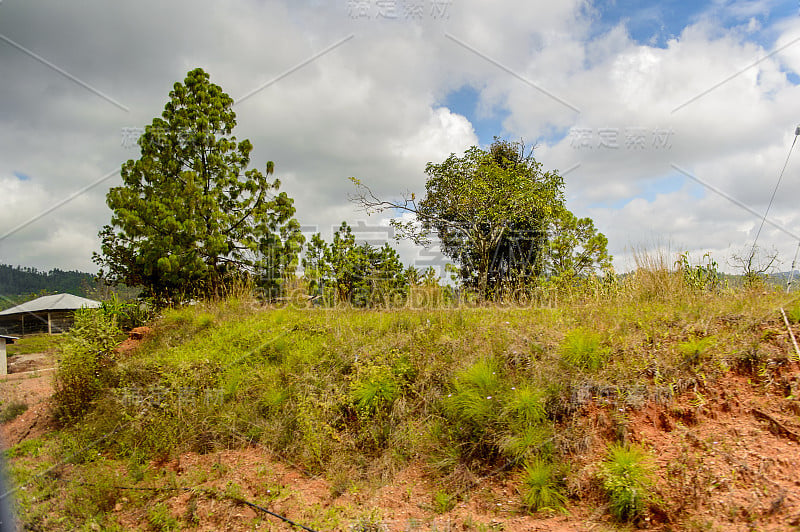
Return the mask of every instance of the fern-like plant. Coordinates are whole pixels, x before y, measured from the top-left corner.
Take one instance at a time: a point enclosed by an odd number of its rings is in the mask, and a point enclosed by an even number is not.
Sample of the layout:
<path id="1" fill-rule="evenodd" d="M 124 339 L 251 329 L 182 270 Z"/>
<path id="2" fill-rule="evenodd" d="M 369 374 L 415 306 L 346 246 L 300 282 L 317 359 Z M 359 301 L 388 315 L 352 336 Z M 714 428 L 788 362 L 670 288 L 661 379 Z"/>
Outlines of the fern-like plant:
<path id="1" fill-rule="evenodd" d="M 600 335 L 592 331 L 581 328 L 570 331 L 565 337 L 560 348 L 560 352 L 563 360 L 571 366 L 587 370 L 598 370 L 604 363 L 608 353 L 608 349 L 602 345 L 602 339 Z"/>
<path id="2" fill-rule="evenodd" d="M 397 378 L 387 366 L 375 365 L 377 366 L 367 366 L 358 372 L 357 378 L 351 384 L 350 389 L 352 402 L 360 414 L 368 416 L 387 410 L 399 395 L 402 387 Z"/>
<path id="3" fill-rule="evenodd" d="M 613 516 L 620 521 L 631 521 L 643 515 L 653 498 L 653 466 L 651 458 L 645 450 L 639 446 L 635 445 L 612 444 L 608 450 L 607 456 L 601 467 L 600 475 L 604 489 L 610 501 L 610 509 Z"/>
<path id="4" fill-rule="evenodd" d="M 706 352 L 715 345 L 716 341 L 713 335 L 701 338 L 693 338 L 679 344 L 678 348 L 685 362 L 692 365 L 697 364 L 702 361 Z"/>
<path id="5" fill-rule="evenodd" d="M 562 483 L 558 479 L 557 470 L 553 464 L 540 459 L 534 459 L 526 464 L 524 468 L 524 476 L 520 490 L 523 507 L 530 512 L 563 510 L 566 502 L 566 497 Z"/>
<path id="6" fill-rule="evenodd" d="M 448 396 L 446 402 L 446 407 L 451 416 L 473 428 L 484 427 L 500 416 L 500 403 L 498 395 L 501 384 L 501 380 L 497 373 L 497 366 L 494 360 L 484 358 L 457 375 L 455 380 L 453 393 Z"/>

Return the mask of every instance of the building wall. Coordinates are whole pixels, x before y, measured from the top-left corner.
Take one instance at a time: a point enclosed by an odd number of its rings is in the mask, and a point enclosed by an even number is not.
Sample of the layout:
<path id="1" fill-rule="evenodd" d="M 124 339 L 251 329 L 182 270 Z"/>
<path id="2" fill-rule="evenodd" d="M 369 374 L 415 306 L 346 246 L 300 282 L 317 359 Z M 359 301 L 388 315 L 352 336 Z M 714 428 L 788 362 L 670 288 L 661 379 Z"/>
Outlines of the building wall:
<path id="1" fill-rule="evenodd" d="M 0 338 L 0 375 L 6 375 L 8 370 L 7 369 L 6 339 L 1 337 Z"/>

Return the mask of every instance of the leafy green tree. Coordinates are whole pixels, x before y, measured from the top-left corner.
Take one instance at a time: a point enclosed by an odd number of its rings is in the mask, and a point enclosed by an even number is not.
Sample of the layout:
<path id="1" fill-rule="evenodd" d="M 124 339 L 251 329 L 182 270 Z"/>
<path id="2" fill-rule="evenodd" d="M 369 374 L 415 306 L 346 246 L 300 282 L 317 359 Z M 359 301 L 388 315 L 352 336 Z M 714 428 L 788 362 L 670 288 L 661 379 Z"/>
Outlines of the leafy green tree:
<path id="1" fill-rule="evenodd" d="M 102 254 L 95 254 L 94 260 L 108 271 L 102 272 L 110 282 L 143 287 L 145 295 L 162 301 L 220 294 L 232 283 L 250 275 L 271 291 L 277 290 L 282 278 L 293 271 L 303 241 L 292 200 L 285 192 L 277 193 L 281 181 L 266 179 L 274 170 L 274 163 L 267 162 L 266 175 L 255 169 L 248 169 L 252 144 L 247 140 L 239 141 L 231 134 L 236 123 L 231 98 L 218 86 L 210 82 L 208 73 L 199 68 L 189 72 L 184 82 L 175 84 L 161 117 L 153 120 L 139 140 L 141 158 L 124 163 L 121 172 L 123 185 L 110 189 L 106 202 L 113 212 L 111 223 L 101 230 Z"/>
<path id="2" fill-rule="evenodd" d="M 550 276 L 566 282 L 588 277 L 601 271 L 605 272 L 611 269 L 611 258 L 607 251 L 607 238 L 601 233 L 597 232 L 592 220 L 588 217 L 579 219 L 569 211 L 564 209 L 550 223 L 545 266 Z"/>
<path id="3" fill-rule="evenodd" d="M 358 244 L 350 226 L 345 221 L 334 234 L 332 244 L 326 243 L 319 234 L 313 236 L 307 248 L 306 255 L 302 262 L 311 293 L 322 296 L 327 305 L 338 302 L 360 307 L 392 304 L 396 298 L 405 296 L 407 289 L 407 281 L 402 264 L 396 251 L 387 244 L 378 249 L 366 242 Z"/>
<path id="4" fill-rule="evenodd" d="M 472 146 L 461 157 L 451 154 L 442 164 L 427 163 L 426 196 L 418 203 L 414 194 L 406 195 L 402 201 L 387 201 L 376 197 L 368 187 L 355 178 L 351 178 L 359 192 L 350 198 L 369 212 L 393 209 L 414 213 L 416 221 L 394 223 L 401 233 L 419 244 L 428 244 L 432 233 L 440 238 L 443 252 L 457 264 L 461 283 L 476 291 L 481 298 L 498 297 L 504 288 L 528 284 L 552 275 L 560 275 L 560 268 L 569 268 L 577 275 L 587 275 L 591 267 L 583 259 L 590 259 L 594 265 L 608 260 L 605 237 L 595 232 L 590 219 L 583 219 L 572 224 L 573 215 L 565 208 L 562 177 L 556 172 L 545 171 L 522 142 L 511 142 L 496 138 L 487 150 Z"/>

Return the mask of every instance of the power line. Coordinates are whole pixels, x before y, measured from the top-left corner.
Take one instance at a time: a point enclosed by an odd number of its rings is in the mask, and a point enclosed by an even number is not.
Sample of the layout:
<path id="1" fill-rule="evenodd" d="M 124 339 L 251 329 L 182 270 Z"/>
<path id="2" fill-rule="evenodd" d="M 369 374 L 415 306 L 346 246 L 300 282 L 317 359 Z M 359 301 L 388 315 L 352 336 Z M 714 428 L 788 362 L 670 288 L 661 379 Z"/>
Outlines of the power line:
<path id="1" fill-rule="evenodd" d="M 136 491 L 184 491 L 197 493 L 201 493 L 218 498 L 226 498 L 237 503 L 243 504 L 277 518 L 285 522 L 290 525 L 300 528 L 309 532 L 319 532 L 315 530 L 295 522 L 288 518 L 242 498 L 221 493 L 214 490 L 201 488 L 177 487 L 147 487 L 121 486 L 113 485 L 113 489 Z M 97 484 L 80 481 L 73 481 L 59 479 L 69 483 L 88 486 L 97 486 Z"/>
<path id="2" fill-rule="evenodd" d="M 754 240 L 752 252 L 755 253 L 756 245 L 771 207 L 773 203 L 784 173 L 789 161 L 790 156 L 798 137 L 800 134 L 800 126 L 798 126 L 795 131 L 795 136 L 778 179 L 772 194 L 770 201 L 762 219 L 759 229 Z"/>

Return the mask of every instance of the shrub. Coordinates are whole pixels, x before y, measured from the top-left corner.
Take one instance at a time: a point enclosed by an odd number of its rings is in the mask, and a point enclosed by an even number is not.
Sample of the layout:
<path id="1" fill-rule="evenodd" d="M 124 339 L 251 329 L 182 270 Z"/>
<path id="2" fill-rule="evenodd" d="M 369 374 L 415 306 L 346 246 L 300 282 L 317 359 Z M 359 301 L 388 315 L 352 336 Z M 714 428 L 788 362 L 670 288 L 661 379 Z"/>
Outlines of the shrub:
<path id="1" fill-rule="evenodd" d="M 499 417 L 501 404 L 498 395 L 500 391 L 501 380 L 497 373 L 497 365 L 493 359 L 483 359 L 456 375 L 453 386 L 453 393 L 448 395 L 445 405 L 447 411 L 453 419 L 466 425 L 470 428 L 482 431 Z"/>
<path id="2" fill-rule="evenodd" d="M 653 499 L 651 491 L 653 487 L 653 467 L 650 457 L 644 449 L 635 445 L 612 444 L 609 448 L 606 460 L 602 463 L 600 474 L 604 490 L 609 498 L 611 504 L 610 509 L 613 516 L 620 521 L 631 521 L 643 515 L 648 505 Z"/>
<path id="3" fill-rule="evenodd" d="M 518 388 L 512 388 L 512 392 L 506 401 L 503 410 L 503 415 L 508 427 L 508 433 L 501 443 L 502 451 L 516 461 L 522 461 L 532 453 L 542 451 L 549 442 L 552 435 L 551 427 L 545 423 L 547 419 L 545 407 L 547 396 L 546 391 L 528 385 L 524 385 Z"/>
<path id="4" fill-rule="evenodd" d="M 540 459 L 534 459 L 526 464 L 524 468 L 524 475 L 520 492 L 523 507 L 530 512 L 535 512 L 545 510 L 563 510 L 566 499 L 563 485 L 559 479 L 558 471 L 553 464 Z"/>
<path id="5" fill-rule="evenodd" d="M 121 332 L 114 317 L 97 309 L 83 309 L 76 312 L 74 325 L 64 336 L 58 370 L 55 376 L 54 389 L 55 409 L 56 417 L 63 422 L 69 423 L 77 420 L 88 410 L 91 404 L 99 395 L 104 385 L 108 384 L 110 374 L 109 370 L 114 361 L 114 349 L 120 339 Z"/>

